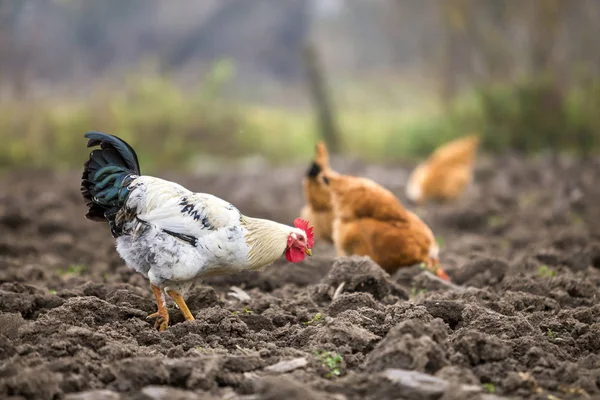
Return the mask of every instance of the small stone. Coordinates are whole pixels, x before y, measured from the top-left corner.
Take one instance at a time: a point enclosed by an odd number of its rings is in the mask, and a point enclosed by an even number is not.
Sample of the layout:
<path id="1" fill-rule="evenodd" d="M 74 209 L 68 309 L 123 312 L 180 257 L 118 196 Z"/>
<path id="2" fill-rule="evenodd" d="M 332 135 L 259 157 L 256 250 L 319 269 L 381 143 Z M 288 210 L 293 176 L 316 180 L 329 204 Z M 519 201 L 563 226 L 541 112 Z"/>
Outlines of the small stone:
<path id="1" fill-rule="evenodd" d="M 65 396 L 65 400 L 120 400 L 121 398 L 120 394 L 116 392 L 109 390 L 92 390 L 76 393 L 68 394 Z"/>
<path id="2" fill-rule="evenodd" d="M 141 391 L 144 395 L 153 400 L 198 400 L 205 397 L 201 397 L 197 394 L 193 392 L 175 388 L 171 387 L 159 386 L 145 386 Z"/>
<path id="3" fill-rule="evenodd" d="M 305 357 L 300 357 L 302 358 L 297 358 L 289 360 L 285 360 L 269 366 L 265 368 L 265 371 L 276 373 L 284 373 L 292 371 L 296 369 L 305 367 L 309 363 Z"/>
<path id="4" fill-rule="evenodd" d="M 414 371 L 399 369 L 387 369 L 382 373 L 385 377 L 396 384 L 404 397 L 410 399 L 437 399 L 442 396 L 449 387 L 449 383 L 445 380 L 426 374 Z"/>

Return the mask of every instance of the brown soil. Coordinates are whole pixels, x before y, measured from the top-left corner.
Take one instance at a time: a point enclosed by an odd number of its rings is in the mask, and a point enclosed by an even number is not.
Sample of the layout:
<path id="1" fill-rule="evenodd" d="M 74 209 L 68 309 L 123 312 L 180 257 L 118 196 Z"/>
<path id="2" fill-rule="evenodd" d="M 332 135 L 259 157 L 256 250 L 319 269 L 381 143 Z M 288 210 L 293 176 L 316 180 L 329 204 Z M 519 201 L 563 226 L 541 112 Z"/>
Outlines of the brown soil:
<path id="1" fill-rule="evenodd" d="M 117 254 L 107 226 L 84 219 L 84 206 L 79 194 L 79 173 L 61 174 L 34 172 L 11 173 L 0 180 L 0 397 L 16 399 L 197 399 L 363 399 L 412 399 L 493 398 L 486 394 L 532 399 L 600 398 L 600 229 L 599 164 L 545 159 L 526 162 L 512 156 L 480 164 L 475 185 L 458 204 L 413 207 L 432 227 L 442 244 L 441 262 L 458 287 L 445 286 L 415 265 L 391 277 L 366 258 L 334 258 L 333 249 L 318 242 L 311 260 L 294 266 L 281 260 L 263 272 L 213 278 L 193 290 L 188 303 L 197 320 L 187 323 L 171 304 L 172 325 L 166 332 L 158 333 L 144 317 L 156 308 L 146 279 L 125 267 Z M 246 214 L 291 223 L 302 204 L 299 180 L 304 168 L 288 168 L 266 171 L 222 174 L 217 177 L 164 176 L 195 190 L 213 193 L 234 203 Z M 344 171 L 373 177 L 402 196 L 407 170 L 338 162 L 333 165 Z M 323 365 L 314 352 L 334 351 L 343 356 L 336 371 Z M 307 360 L 289 372 L 270 365 L 302 357 Z M 251 297 L 246 302 L 229 295 L 232 285 L 241 288 Z M 334 293 L 342 282 L 345 286 L 334 300 Z"/>

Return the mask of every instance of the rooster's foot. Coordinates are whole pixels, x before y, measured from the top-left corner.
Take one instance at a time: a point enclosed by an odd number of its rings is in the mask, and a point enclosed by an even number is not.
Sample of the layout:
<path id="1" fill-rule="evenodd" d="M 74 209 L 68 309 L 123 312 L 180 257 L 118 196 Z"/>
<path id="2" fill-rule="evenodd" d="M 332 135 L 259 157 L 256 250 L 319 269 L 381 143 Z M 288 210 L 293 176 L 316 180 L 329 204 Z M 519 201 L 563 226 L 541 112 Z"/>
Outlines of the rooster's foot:
<path id="1" fill-rule="evenodd" d="M 149 319 L 156 319 L 154 325 L 155 329 L 158 329 L 159 331 L 163 331 L 167 329 L 169 321 L 169 316 L 168 312 L 167 312 L 163 314 L 162 315 L 160 311 L 148 315 L 146 318 Z"/>
<path id="2" fill-rule="evenodd" d="M 151 287 L 155 295 L 157 303 L 158 311 L 154 313 L 147 316 L 147 319 L 156 319 L 154 327 L 160 331 L 163 331 L 167 329 L 169 321 L 169 315 L 165 305 L 164 295 L 161 289 L 151 283 Z"/>

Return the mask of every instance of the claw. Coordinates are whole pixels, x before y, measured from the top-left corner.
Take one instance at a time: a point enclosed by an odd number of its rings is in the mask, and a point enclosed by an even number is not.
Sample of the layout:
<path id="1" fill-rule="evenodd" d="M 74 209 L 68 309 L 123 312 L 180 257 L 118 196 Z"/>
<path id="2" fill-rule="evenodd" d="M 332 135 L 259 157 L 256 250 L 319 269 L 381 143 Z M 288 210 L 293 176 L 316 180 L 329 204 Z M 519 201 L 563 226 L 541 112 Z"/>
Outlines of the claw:
<path id="1" fill-rule="evenodd" d="M 153 319 L 158 317 L 161 315 L 157 312 L 147 315 L 146 319 Z"/>
<path id="2" fill-rule="evenodd" d="M 160 311 L 148 315 L 145 319 L 156 319 L 154 324 L 154 328 L 160 330 L 158 331 L 163 331 L 167 329 L 169 320 L 169 316 L 168 313 L 161 314 Z"/>
<path id="3" fill-rule="evenodd" d="M 165 306 L 164 296 L 161 289 L 151 284 L 151 288 L 152 288 L 155 295 L 157 301 L 158 311 L 147 316 L 146 319 L 156 319 L 154 327 L 160 331 L 165 331 L 168 327 L 169 319 L 169 315 L 167 310 Z"/>
<path id="4" fill-rule="evenodd" d="M 160 331 L 165 331 L 168 327 L 168 318 L 166 319 L 162 318 L 158 318 L 155 322 L 154 327 Z"/>

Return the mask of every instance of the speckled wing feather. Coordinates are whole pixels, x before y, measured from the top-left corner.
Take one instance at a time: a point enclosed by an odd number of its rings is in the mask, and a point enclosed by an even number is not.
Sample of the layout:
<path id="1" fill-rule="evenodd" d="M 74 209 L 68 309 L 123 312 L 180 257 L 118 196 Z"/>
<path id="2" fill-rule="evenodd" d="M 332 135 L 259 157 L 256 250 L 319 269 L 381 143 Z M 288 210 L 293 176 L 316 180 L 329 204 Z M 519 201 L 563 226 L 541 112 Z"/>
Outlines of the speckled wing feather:
<path id="1" fill-rule="evenodd" d="M 210 194 L 192 193 L 180 196 L 172 197 L 149 211 L 136 215 L 139 220 L 153 225 L 166 232 L 184 240 L 193 241 L 221 228 L 239 225 L 241 214 L 232 204 Z"/>

